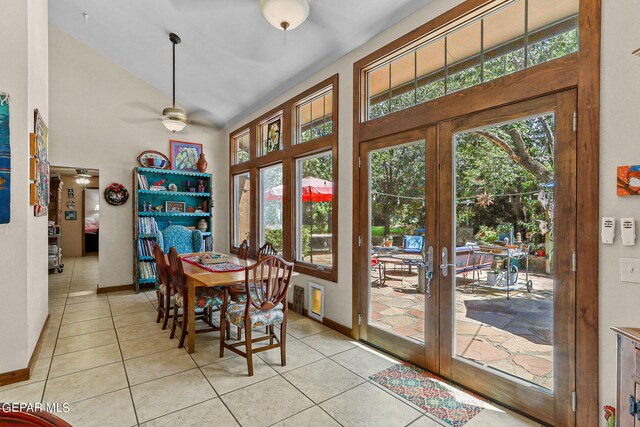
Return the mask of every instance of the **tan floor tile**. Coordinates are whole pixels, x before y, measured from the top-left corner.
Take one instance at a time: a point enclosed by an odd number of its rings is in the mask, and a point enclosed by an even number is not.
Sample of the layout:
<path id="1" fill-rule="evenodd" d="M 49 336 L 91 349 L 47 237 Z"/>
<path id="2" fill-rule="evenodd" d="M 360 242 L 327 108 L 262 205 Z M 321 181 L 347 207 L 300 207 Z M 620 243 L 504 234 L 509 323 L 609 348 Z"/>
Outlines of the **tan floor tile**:
<path id="1" fill-rule="evenodd" d="M 175 348 L 166 351 L 136 358 L 125 361 L 125 366 L 130 384 L 134 385 L 192 369 L 198 367 L 191 358 L 184 348 Z"/>
<path id="2" fill-rule="evenodd" d="M 236 357 L 240 357 L 240 356 L 228 350 L 225 350 L 224 358 L 219 358 L 219 332 L 209 332 L 211 333 L 200 334 L 196 336 L 196 351 L 190 355 L 199 366 L 204 366 L 209 364 Z"/>
<path id="3" fill-rule="evenodd" d="M 70 405 L 70 409 L 69 413 L 58 415 L 73 426 L 92 427 L 124 427 L 137 425 L 137 422 L 130 393 L 128 389 L 124 389 L 81 401 Z"/>
<path id="4" fill-rule="evenodd" d="M 108 301 L 106 294 L 101 294 L 93 293 L 93 294 L 77 296 L 73 297 L 69 297 L 67 301 L 67 305 L 73 305 L 77 304 L 94 302 L 99 301 Z"/>
<path id="5" fill-rule="evenodd" d="M 202 421 L 210 419 L 215 413 L 215 425 L 221 427 L 227 427 L 238 426 L 238 424 L 220 399 L 216 398 L 173 413 L 156 419 L 143 424 L 140 426 L 149 427 L 200 426 L 207 423 Z"/>
<path id="6" fill-rule="evenodd" d="M 322 333 L 306 337 L 301 340 L 303 342 L 326 356 L 330 356 L 350 349 L 355 347 L 354 340 L 346 336 L 335 331 L 330 330 Z"/>
<path id="7" fill-rule="evenodd" d="M 60 376 L 116 362 L 121 361 L 121 356 L 118 344 L 108 345 L 75 352 L 53 357 L 50 373 L 50 378 L 54 378 Z"/>
<path id="8" fill-rule="evenodd" d="M 405 426 L 422 416 L 422 414 L 391 395 L 367 382 L 319 405 L 343 426 L 382 426 L 386 427 L 399 426 Z"/>
<path id="9" fill-rule="evenodd" d="M 287 322 L 287 332 L 296 338 L 301 339 L 305 337 L 328 331 L 330 329 L 320 323 L 315 321 L 308 318 L 303 318 L 303 319 L 291 322 L 292 321 Z"/>
<path id="10" fill-rule="evenodd" d="M 400 362 L 388 356 L 364 346 L 359 346 L 355 348 L 331 357 L 331 359 L 366 379 L 372 375 L 390 367 Z"/>
<path id="11" fill-rule="evenodd" d="M 116 363 L 104 366 L 71 374 L 48 380 L 45 392 L 44 399 L 45 402 L 71 403 L 105 394 L 114 391 L 125 388 L 128 386 L 124 368 L 122 363 Z"/>
<path id="12" fill-rule="evenodd" d="M 101 318 L 110 317 L 112 313 L 107 309 L 98 309 L 96 310 L 91 310 L 81 311 L 70 313 L 65 313 L 62 320 L 62 324 L 66 324 L 90 320 Z"/>
<path id="13" fill-rule="evenodd" d="M 53 355 L 54 349 L 56 344 L 56 340 L 54 339 L 49 339 L 51 340 L 46 340 L 42 342 L 38 356 L 38 359 L 44 359 L 51 358 Z"/>
<path id="14" fill-rule="evenodd" d="M 258 356 L 264 360 L 273 368 L 279 372 L 286 372 L 319 360 L 325 358 L 322 354 L 314 350 L 302 342 L 295 340 L 286 342 L 286 365 L 281 367 L 281 362 L 280 349 L 278 348 L 259 353 Z"/>
<path id="15" fill-rule="evenodd" d="M 177 348 L 178 344 L 178 339 L 169 339 L 168 334 L 163 333 L 150 336 L 124 341 L 120 341 L 120 347 L 125 360 L 148 355 L 172 349 Z"/>
<path id="16" fill-rule="evenodd" d="M 184 372 L 134 386 L 131 389 L 138 418 L 141 423 L 216 397 L 214 390 L 199 370 L 195 369 L 190 371 Z"/>
<path id="17" fill-rule="evenodd" d="M 448 423 L 443 422 L 439 422 L 434 419 L 429 417 L 430 416 L 423 416 L 411 424 L 410 425 L 409 427 L 449 427 Z"/>
<path id="18" fill-rule="evenodd" d="M 310 427 L 326 427 L 341 426 L 318 406 L 314 406 L 280 422 L 273 425 L 272 427 L 297 427 L 301 426 Z"/>
<path id="19" fill-rule="evenodd" d="M 328 359 L 324 359 L 319 361 L 283 374 L 284 377 L 307 396 L 315 402 L 319 403 L 324 401 L 348 390 L 364 382 L 364 379 L 356 375 L 340 365 Z"/>
<path id="20" fill-rule="evenodd" d="M 494 410 L 490 409 L 486 409 L 469 421 L 464 427 L 481 427 L 485 426 L 500 427 L 522 427 L 539 426 L 541 425 L 509 411 L 497 409 Z"/>
<path id="21" fill-rule="evenodd" d="M 81 335 L 105 330 L 114 329 L 112 318 L 108 317 L 107 318 L 103 318 L 61 325 L 58 338 L 64 338 L 72 336 Z"/>
<path id="22" fill-rule="evenodd" d="M 80 311 L 95 310 L 102 310 L 109 309 L 109 305 L 106 299 L 100 300 L 89 300 L 82 303 L 67 304 L 65 308 L 65 313 L 72 313 Z"/>
<path id="23" fill-rule="evenodd" d="M 308 399 L 290 384 L 278 376 L 235 391 L 221 397 L 242 426 L 255 427 L 267 426 L 285 419 L 313 406 L 313 402 Z"/>
<path id="24" fill-rule="evenodd" d="M 141 313 L 157 313 L 155 308 L 150 301 L 136 301 L 122 304 L 111 301 L 110 304 L 113 316 L 133 315 Z"/>
<path id="25" fill-rule="evenodd" d="M 59 338 L 56 345 L 55 354 L 56 356 L 87 349 L 118 343 L 114 329 L 107 329 L 107 330 L 63 338 Z"/>
<path id="26" fill-rule="evenodd" d="M 142 324 L 144 323 L 155 322 L 157 318 L 157 313 L 150 304 L 146 304 L 150 309 L 141 312 L 122 315 L 113 314 L 113 318 L 116 328 L 120 328 L 125 326 Z"/>
<path id="27" fill-rule="evenodd" d="M 161 323 L 150 322 L 150 323 L 139 324 L 131 325 L 116 329 L 117 334 L 120 341 L 124 341 L 146 337 L 154 335 L 163 334 L 168 337 L 170 333 L 170 330 L 161 330 Z M 176 340 L 176 347 L 178 345 Z"/>
<path id="28" fill-rule="evenodd" d="M 35 403 L 41 401 L 43 392 L 45 385 L 45 381 L 41 381 L 30 384 L 20 386 L 8 389 L 0 389 L 0 402 L 13 403 Z"/>
<path id="29" fill-rule="evenodd" d="M 0 393 L 7 390 L 39 382 L 45 381 L 47 378 L 51 361 L 51 358 L 47 358 L 43 359 L 38 359 L 35 363 L 31 376 L 29 380 L 11 384 L 0 387 Z"/>
<path id="30" fill-rule="evenodd" d="M 255 356 L 253 360 L 254 376 L 248 376 L 248 371 L 246 359 L 242 357 L 233 357 L 235 358 L 225 359 L 216 363 L 202 367 L 201 370 L 213 386 L 217 393 L 221 395 L 272 377 L 276 376 L 277 372 L 270 367 L 263 361 Z"/>

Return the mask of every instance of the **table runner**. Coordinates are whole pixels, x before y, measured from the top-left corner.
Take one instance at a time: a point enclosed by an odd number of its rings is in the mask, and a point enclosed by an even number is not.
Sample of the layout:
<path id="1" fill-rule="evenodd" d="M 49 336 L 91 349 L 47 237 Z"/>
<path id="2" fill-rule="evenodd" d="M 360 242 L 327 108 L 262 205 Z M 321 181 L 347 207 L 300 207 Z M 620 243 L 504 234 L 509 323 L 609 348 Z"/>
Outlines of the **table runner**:
<path id="1" fill-rule="evenodd" d="M 236 272 L 241 271 L 246 268 L 232 262 L 225 262 L 217 264 L 212 264 L 206 265 L 199 262 L 199 256 L 194 256 L 192 257 L 185 257 L 181 259 L 186 262 L 200 267 L 208 271 L 213 272 Z"/>

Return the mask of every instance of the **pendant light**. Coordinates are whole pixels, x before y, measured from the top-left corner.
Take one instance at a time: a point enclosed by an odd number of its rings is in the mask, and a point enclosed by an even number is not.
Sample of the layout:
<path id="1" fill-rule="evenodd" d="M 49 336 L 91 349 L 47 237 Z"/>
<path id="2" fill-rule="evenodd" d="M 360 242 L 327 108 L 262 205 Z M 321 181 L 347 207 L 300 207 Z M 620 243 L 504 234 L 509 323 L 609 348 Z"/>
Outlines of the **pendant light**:
<path id="1" fill-rule="evenodd" d="M 267 21 L 276 28 L 285 31 L 294 29 L 306 21 L 309 15 L 309 5 L 306 0 L 260 0 L 260 6 L 261 12 Z"/>
<path id="2" fill-rule="evenodd" d="M 176 107 L 175 102 L 175 55 L 176 45 L 180 43 L 181 41 L 180 37 L 174 33 L 170 33 L 169 38 L 172 44 L 173 55 L 172 62 L 172 87 L 173 91 L 172 100 L 173 102 L 172 107 L 165 108 L 162 113 L 163 117 L 162 122 L 167 129 L 173 133 L 181 131 L 187 125 L 187 114 L 181 109 Z"/>

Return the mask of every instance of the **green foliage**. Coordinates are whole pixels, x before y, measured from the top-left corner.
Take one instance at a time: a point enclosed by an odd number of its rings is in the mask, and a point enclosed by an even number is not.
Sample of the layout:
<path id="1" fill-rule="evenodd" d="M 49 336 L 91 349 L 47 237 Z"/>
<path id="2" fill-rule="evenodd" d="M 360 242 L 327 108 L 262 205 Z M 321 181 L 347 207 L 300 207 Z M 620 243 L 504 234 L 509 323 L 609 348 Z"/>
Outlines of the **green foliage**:
<path id="1" fill-rule="evenodd" d="M 316 122 L 312 123 L 311 127 L 300 134 L 300 143 L 306 142 L 331 134 L 333 131 L 333 123 L 330 118 L 325 121 Z"/>
<path id="2" fill-rule="evenodd" d="M 283 234 L 282 229 L 264 229 L 264 238 L 265 242 L 270 242 L 278 252 L 278 253 L 282 253 L 283 247 Z"/>
<path id="3" fill-rule="evenodd" d="M 475 236 L 478 241 L 486 244 L 490 244 L 498 240 L 499 235 L 497 231 L 490 227 L 483 225 L 479 227 L 479 231 Z"/>

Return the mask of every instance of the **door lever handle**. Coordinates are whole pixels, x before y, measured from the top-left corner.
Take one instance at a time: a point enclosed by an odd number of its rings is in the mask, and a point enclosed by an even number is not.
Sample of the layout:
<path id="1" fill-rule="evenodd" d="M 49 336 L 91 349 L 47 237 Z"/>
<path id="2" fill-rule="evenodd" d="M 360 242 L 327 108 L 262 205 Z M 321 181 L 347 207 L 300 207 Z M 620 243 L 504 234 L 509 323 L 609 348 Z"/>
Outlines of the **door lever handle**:
<path id="1" fill-rule="evenodd" d="M 440 267 L 441 273 L 444 277 L 448 276 L 448 268 L 451 267 L 455 267 L 455 264 L 448 263 L 448 250 L 445 246 L 442 250 L 441 255 L 441 262 Z"/>

